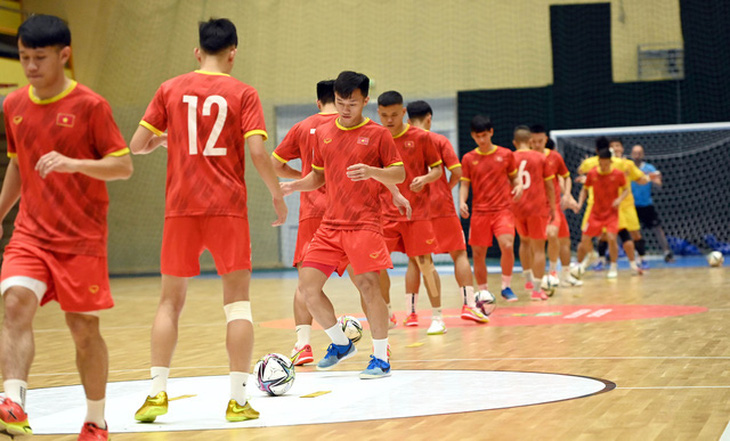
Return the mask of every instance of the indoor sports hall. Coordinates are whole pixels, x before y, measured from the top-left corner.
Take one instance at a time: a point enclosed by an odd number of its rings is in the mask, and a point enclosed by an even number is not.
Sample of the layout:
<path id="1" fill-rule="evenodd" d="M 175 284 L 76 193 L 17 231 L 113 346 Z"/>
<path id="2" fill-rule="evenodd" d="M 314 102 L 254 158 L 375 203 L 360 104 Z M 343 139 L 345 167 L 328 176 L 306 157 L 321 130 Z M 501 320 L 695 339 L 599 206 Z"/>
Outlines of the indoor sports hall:
<path id="1" fill-rule="evenodd" d="M 169 412 L 146 424 L 133 418 L 150 387 L 150 334 L 161 291 L 160 258 L 165 213 L 166 151 L 133 156 L 134 172 L 129 180 L 109 182 L 108 261 L 115 307 L 100 313 L 101 330 L 110 354 L 105 419 L 115 441 L 320 439 L 575 440 L 730 440 L 730 272 L 730 87 L 730 4 L 725 0 L 517 0 L 511 1 L 435 0 L 0 0 L 0 101 L 28 83 L 18 58 L 16 29 L 30 14 L 51 14 L 66 20 L 72 33 L 72 55 L 65 74 L 106 98 L 125 140 L 129 143 L 159 85 L 170 78 L 197 69 L 198 22 L 228 17 L 238 27 L 238 50 L 232 76 L 258 90 L 267 127 L 266 150 L 271 154 L 294 124 L 317 112 L 315 85 L 348 69 L 370 77 L 370 100 L 363 114 L 378 123 L 377 96 L 395 89 L 409 102 L 425 99 L 434 110 L 431 130 L 447 137 L 459 158 L 475 148 L 469 121 L 477 114 L 489 115 L 494 127 L 493 143 L 511 149 L 514 126 L 543 124 L 574 180 L 583 159 L 594 155 L 596 137 L 621 138 L 628 158 L 634 145 L 644 146 L 645 160 L 661 171 L 662 185 L 652 187 L 652 198 L 672 254 L 668 259 L 654 229 L 641 229 L 646 245 L 643 275 L 634 275 L 622 250 L 615 280 L 591 264 L 578 273 L 583 286 L 559 286 L 548 300 L 534 302 L 526 289 L 517 251 L 512 287 L 519 300 L 509 303 L 499 295 L 500 253 L 495 241 L 487 257 L 489 286 L 498 298 L 487 324 L 461 319 L 462 298 L 449 254 L 433 255 L 441 286 L 445 334 L 426 335 L 432 311 L 423 286 L 417 308 L 420 326 L 404 326 L 407 256 L 393 252 L 390 293 L 397 324 L 387 332 L 392 375 L 375 381 L 358 378 L 374 346 L 358 293 L 348 276 L 331 276 L 324 288 L 338 315 L 354 315 L 365 329 L 356 354 L 329 371 L 317 371 L 314 363 L 324 356 L 331 339 L 315 321 L 310 335 L 315 362 L 295 367 L 292 387 L 280 397 L 266 394 L 249 376 L 248 401 L 262 415 L 257 419 L 230 423 L 224 418 L 229 386 L 222 284 L 208 251 L 201 258 L 201 275 L 190 279 L 168 385 Z M 245 167 L 253 267 L 250 289 L 255 339 L 252 364 L 270 352 L 290 356 L 297 338 L 292 303 L 299 279 L 292 265 L 298 226 L 299 194 L 287 196 L 288 218 L 281 227 L 270 226 L 276 217 L 268 190 L 248 159 Z M 36 440 L 75 441 L 86 405 L 74 357 L 74 342 L 56 301 L 38 309 L 34 322 L 35 356 L 28 380 L 27 410 Z M 566 211 L 574 263 L 584 212 Z M 8 245 L 18 205 L 2 222 L 2 247 Z M 8 121 L 0 129 L 2 176 L 8 166 L 6 132 Z M 573 181 L 571 194 L 577 199 L 582 186 Z M 468 239 L 470 219 L 460 220 Z M 458 213 L 459 187 L 452 191 Z"/>

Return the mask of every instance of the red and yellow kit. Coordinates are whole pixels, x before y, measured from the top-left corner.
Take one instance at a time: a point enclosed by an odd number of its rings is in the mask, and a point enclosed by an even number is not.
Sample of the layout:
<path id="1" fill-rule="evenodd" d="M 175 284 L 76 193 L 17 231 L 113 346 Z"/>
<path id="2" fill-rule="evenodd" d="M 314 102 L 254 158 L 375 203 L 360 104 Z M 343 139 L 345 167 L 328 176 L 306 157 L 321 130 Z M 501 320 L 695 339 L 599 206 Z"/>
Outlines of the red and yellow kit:
<path id="1" fill-rule="evenodd" d="M 450 216 L 457 216 L 454 202 L 454 198 L 445 171 L 438 180 L 430 184 L 431 200 L 431 218 Z M 449 140 L 443 135 L 433 132 L 428 132 L 442 161 L 444 168 L 450 171 L 462 166 Z"/>
<path id="2" fill-rule="evenodd" d="M 623 172 L 612 167 L 608 173 L 601 173 L 597 167 L 588 172 L 585 184 L 586 188 L 592 189 L 594 198 L 593 206 L 588 219 L 583 229 L 584 233 L 590 236 L 596 236 L 600 235 L 603 228 L 610 233 L 618 233 L 618 221 L 619 211 L 618 207 L 614 207 L 613 203 L 619 196 L 627 184 L 626 178 Z"/>
<path id="3" fill-rule="evenodd" d="M 161 85 L 148 107 L 140 124 L 158 135 L 168 130 L 168 155 L 165 216 L 247 216 L 247 193 L 244 179 L 245 165 L 245 138 L 255 135 L 267 136 L 261 104 L 255 89 L 226 74 L 195 71 L 170 79 Z"/>
<path id="4" fill-rule="evenodd" d="M 26 86 L 10 94 L 3 102 L 9 157 L 17 159 L 22 182 L 19 212 L 16 219 L 13 239 L 25 242 L 47 250 L 61 253 L 106 256 L 108 195 L 105 182 L 79 173 L 51 173 L 42 180 L 34 168 L 40 157 L 52 151 L 77 159 L 100 159 L 106 156 L 120 156 L 129 154 L 129 150 L 113 118 L 111 109 L 106 100 L 88 88 L 73 81 L 67 89 L 53 98 L 42 100 L 35 97 L 32 86 Z"/>
<path id="5" fill-rule="evenodd" d="M 555 216 L 553 220 L 550 224 L 559 228 L 558 233 L 558 238 L 566 238 L 570 237 L 569 229 L 566 216 L 560 205 L 561 191 L 558 176 L 569 180 L 570 174 L 561 155 L 557 151 L 546 149 L 544 151 L 546 159 L 546 168 L 555 175 L 554 183 L 556 207 L 555 212 Z"/>
<path id="6" fill-rule="evenodd" d="M 508 149 L 495 145 L 490 152 L 484 153 L 477 148 L 465 154 L 462 160 L 463 173 L 462 180 L 470 182 L 472 193 L 472 213 L 492 212 L 510 209 L 512 197 L 510 180 L 517 174 L 517 168 L 514 159 L 513 152 Z"/>
<path id="7" fill-rule="evenodd" d="M 556 179 L 546 167 L 545 156 L 532 150 L 516 150 L 514 154 L 515 161 L 518 166 L 518 175 L 522 181 L 523 191 L 520 199 L 513 203 L 513 211 L 515 215 L 515 225 L 520 236 L 535 239 L 545 239 L 549 213 L 549 209 L 544 182 Z"/>

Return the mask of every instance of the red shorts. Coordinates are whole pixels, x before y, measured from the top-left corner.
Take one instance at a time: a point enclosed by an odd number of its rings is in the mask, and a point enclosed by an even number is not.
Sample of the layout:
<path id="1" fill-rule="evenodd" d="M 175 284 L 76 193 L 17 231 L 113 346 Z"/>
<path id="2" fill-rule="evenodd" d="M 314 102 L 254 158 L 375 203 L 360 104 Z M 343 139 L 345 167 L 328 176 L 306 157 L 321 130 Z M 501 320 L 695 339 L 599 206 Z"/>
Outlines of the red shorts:
<path id="1" fill-rule="evenodd" d="M 605 229 L 606 232 L 615 234 L 618 233 L 618 212 L 616 214 L 607 218 L 597 218 L 591 214 L 588 219 L 583 228 L 583 234 L 592 237 L 596 237 L 601 235 Z"/>
<path id="2" fill-rule="evenodd" d="M 436 254 L 447 253 L 453 251 L 466 250 L 466 243 L 464 234 L 460 220 L 456 215 L 451 216 L 433 218 L 431 221 L 437 242 L 437 247 Z"/>
<path id="3" fill-rule="evenodd" d="M 227 216 L 183 216 L 165 218 L 161 257 L 161 273 L 178 277 L 190 277 L 198 275 L 200 271 L 199 259 L 204 249 L 208 249 L 213 256 L 218 274 L 222 275 L 238 270 L 251 270 L 251 246 L 248 219 L 243 217 Z"/>
<path id="4" fill-rule="evenodd" d="M 437 252 L 437 245 L 436 236 L 434 232 L 433 226 L 430 220 L 402 221 L 393 221 L 385 220 L 383 227 L 383 235 L 388 249 L 391 253 L 395 251 L 406 253 L 410 257 L 421 256 L 431 254 Z"/>
<path id="5" fill-rule="evenodd" d="M 64 312 L 92 312 L 111 308 L 114 304 L 110 291 L 107 260 L 107 256 L 95 256 L 60 253 L 44 249 L 25 243 L 11 240 L 5 249 L 1 275 L 3 295 L 7 287 L 20 286 L 34 290 L 42 306 L 52 300 L 56 300 Z"/>
<path id="6" fill-rule="evenodd" d="M 469 244 L 473 246 L 483 246 L 490 247 L 492 244 L 492 237 L 508 234 L 514 236 L 515 232 L 514 221 L 514 215 L 510 209 L 506 209 L 498 212 L 478 213 L 473 213 L 471 217 Z"/>
<path id="7" fill-rule="evenodd" d="M 570 238 L 570 233 L 566 217 L 564 211 L 560 209 L 560 205 L 558 203 L 556 206 L 556 213 L 555 217 L 552 222 L 549 223 L 549 225 L 554 226 L 558 228 L 558 238 Z"/>
<path id="8" fill-rule="evenodd" d="M 546 230 L 549 218 L 548 216 L 531 216 L 525 217 L 515 216 L 515 225 L 517 232 L 521 237 L 530 239 L 543 240 L 547 239 L 547 234 Z"/>
<path id="9" fill-rule="evenodd" d="M 316 218 L 312 218 L 304 219 L 299 221 L 296 245 L 293 262 L 293 266 L 295 267 L 303 261 L 307 249 L 322 220 L 321 216 Z"/>
<path id="10" fill-rule="evenodd" d="M 315 234 L 306 252 L 302 265 L 304 267 L 313 267 L 321 270 L 329 276 L 336 268 L 341 276 L 348 264 L 353 266 L 353 271 L 357 275 L 369 272 L 379 271 L 393 267 L 384 238 L 380 233 L 368 230 L 342 230 L 320 227 Z M 322 267 L 331 267 L 329 274 Z"/>

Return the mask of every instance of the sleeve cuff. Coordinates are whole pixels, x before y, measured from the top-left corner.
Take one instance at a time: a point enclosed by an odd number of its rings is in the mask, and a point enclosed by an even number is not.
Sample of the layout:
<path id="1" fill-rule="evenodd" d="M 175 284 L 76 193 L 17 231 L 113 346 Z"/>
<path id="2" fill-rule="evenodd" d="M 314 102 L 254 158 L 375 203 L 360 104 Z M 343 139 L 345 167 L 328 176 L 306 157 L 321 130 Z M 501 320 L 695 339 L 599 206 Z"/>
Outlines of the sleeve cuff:
<path id="1" fill-rule="evenodd" d="M 151 132 L 157 136 L 161 136 L 164 132 L 158 129 L 144 120 L 143 120 L 141 121 L 140 121 L 139 125 L 144 127 L 151 131 Z"/>
<path id="2" fill-rule="evenodd" d="M 268 140 L 268 136 L 267 131 L 259 129 L 255 129 L 257 130 L 252 130 L 244 134 L 244 139 L 248 139 L 250 137 L 256 135 L 260 135 L 262 136 L 264 141 Z"/>

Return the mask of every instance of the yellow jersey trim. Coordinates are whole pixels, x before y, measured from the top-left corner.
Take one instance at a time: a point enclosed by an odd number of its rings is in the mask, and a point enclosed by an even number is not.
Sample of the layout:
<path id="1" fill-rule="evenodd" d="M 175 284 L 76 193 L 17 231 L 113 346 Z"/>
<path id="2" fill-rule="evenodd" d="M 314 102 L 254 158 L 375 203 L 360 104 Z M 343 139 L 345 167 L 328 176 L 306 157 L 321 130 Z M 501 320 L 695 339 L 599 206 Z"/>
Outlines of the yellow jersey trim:
<path id="1" fill-rule="evenodd" d="M 401 160 L 400 162 L 396 162 L 389 165 L 386 167 L 399 166 L 404 166 L 404 164 Z"/>
<path id="2" fill-rule="evenodd" d="M 76 88 L 78 84 L 76 80 L 71 80 L 70 86 L 63 91 L 57 95 L 53 97 L 46 99 L 41 99 L 37 97 L 34 93 L 35 88 L 32 86 L 29 87 L 28 92 L 30 100 L 36 104 L 45 105 L 53 103 L 58 101 L 62 99 L 68 95 Z"/>
<path id="3" fill-rule="evenodd" d="M 562 175 L 558 175 L 561 177 L 566 178 L 570 176 L 570 172 L 569 171 L 564 174 Z"/>
<path id="4" fill-rule="evenodd" d="M 459 163 L 455 164 L 450 167 L 447 167 L 448 170 L 451 170 L 458 167 L 462 167 L 463 166 Z"/>
<path id="5" fill-rule="evenodd" d="M 9 152 L 7 152 L 7 157 L 13 159 L 11 158 L 15 158 L 17 157 L 17 153 Z"/>
<path id="6" fill-rule="evenodd" d="M 272 154 L 273 157 L 282 163 L 286 164 L 288 161 L 284 159 L 274 152 Z"/>
<path id="7" fill-rule="evenodd" d="M 337 112 L 327 112 L 329 113 L 323 112 L 318 112 L 319 115 L 334 115 L 339 113 Z"/>
<path id="8" fill-rule="evenodd" d="M 552 175 L 546 178 L 544 178 L 544 181 L 548 181 L 554 179 L 555 177 L 555 175 Z"/>
<path id="9" fill-rule="evenodd" d="M 139 125 L 146 128 L 151 131 L 151 132 L 157 136 L 161 136 L 164 132 L 161 131 L 152 125 L 147 122 L 143 120 L 141 121 L 140 121 Z"/>
<path id="10" fill-rule="evenodd" d="M 346 131 L 358 129 L 366 124 L 370 121 L 370 118 L 366 117 L 363 122 L 362 122 L 356 126 L 352 127 L 346 127 L 342 126 L 339 122 L 339 118 L 338 117 L 335 121 L 336 125 L 339 129 Z"/>
<path id="11" fill-rule="evenodd" d="M 460 179 L 461 181 L 465 181 L 469 182 L 471 181 L 470 179 L 465 177 L 461 177 Z"/>
<path id="12" fill-rule="evenodd" d="M 247 139 L 252 136 L 256 135 L 260 135 L 262 136 L 264 141 L 268 140 L 268 135 L 266 131 L 261 129 L 256 129 L 245 133 L 244 135 L 244 139 Z"/>
<path id="13" fill-rule="evenodd" d="M 125 148 L 112 152 L 104 156 L 105 157 L 110 157 L 108 156 L 114 157 L 118 157 L 125 156 L 129 154 L 130 154 L 130 150 L 127 146 Z"/>
<path id="14" fill-rule="evenodd" d="M 518 170 L 514 170 L 513 172 L 509 173 L 508 172 L 508 176 L 512 176 L 517 174 L 518 172 Z"/>
<path id="15" fill-rule="evenodd" d="M 430 168 L 434 168 L 435 167 L 442 164 L 444 162 L 441 160 L 439 160 L 433 164 L 429 165 Z"/>
<path id="16" fill-rule="evenodd" d="M 496 152 L 497 150 L 497 146 L 495 145 L 493 145 L 493 147 L 491 151 L 485 153 L 480 150 L 478 146 L 474 151 L 475 151 L 480 155 L 485 156 L 490 155 Z"/>
<path id="17" fill-rule="evenodd" d="M 314 164 L 311 164 L 312 168 L 317 170 L 322 171 L 324 170 L 324 167 L 321 167 Z"/>
<path id="18" fill-rule="evenodd" d="M 196 70 L 193 72 L 206 75 L 210 75 L 223 76 L 230 77 L 231 75 L 225 73 L 217 72 L 213 72 L 201 70 Z"/>
<path id="19" fill-rule="evenodd" d="M 406 124 L 405 127 L 405 129 L 397 135 L 393 136 L 394 139 L 396 139 L 406 134 L 410 128 L 410 124 Z"/>

